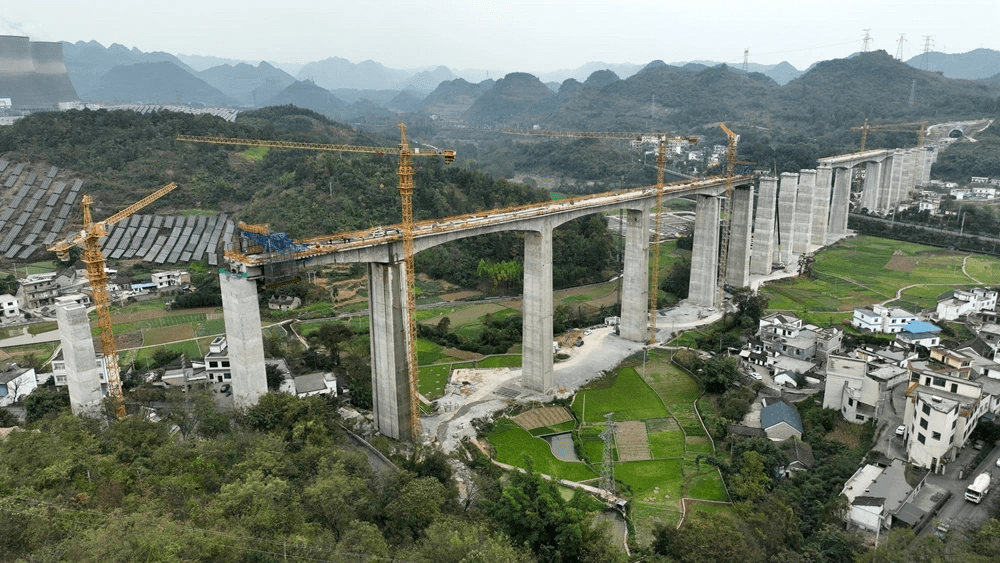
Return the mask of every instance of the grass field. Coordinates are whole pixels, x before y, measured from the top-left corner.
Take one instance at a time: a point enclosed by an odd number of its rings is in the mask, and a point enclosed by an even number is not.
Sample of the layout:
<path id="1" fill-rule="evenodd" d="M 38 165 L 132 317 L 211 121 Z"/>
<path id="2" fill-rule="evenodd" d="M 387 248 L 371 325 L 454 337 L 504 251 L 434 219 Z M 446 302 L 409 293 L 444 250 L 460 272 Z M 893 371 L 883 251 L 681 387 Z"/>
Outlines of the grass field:
<path id="1" fill-rule="evenodd" d="M 952 288 L 979 285 L 961 270 L 967 254 L 910 243 L 873 237 L 859 237 L 840 242 L 819 252 L 813 267 L 814 279 L 787 279 L 770 283 L 761 290 L 769 300 L 769 309 L 790 311 L 818 324 L 826 325 L 831 320 L 838 322 L 845 317 L 829 313 L 848 313 L 854 308 L 894 299 L 898 290 L 913 284 L 925 284 L 906 290 L 900 306 L 911 308 L 924 308 L 933 306 L 942 292 Z M 970 275 L 987 284 L 1000 283 L 1000 259 L 982 256 L 968 258 L 967 269 Z"/>
<path id="2" fill-rule="evenodd" d="M 33 335 L 37 335 L 43 333 L 53 331 L 58 329 L 58 326 L 56 322 L 43 322 L 41 323 L 36 323 L 28 325 L 28 332 Z"/>
<path id="3" fill-rule="evenodd" d="M 532 459 L 536 472 L 571 481 L 585 481 L 599 476 L 582 462 L 566 462 L 559 460 L 552 454 L 548 444 L 545 440 L 533 436 L 508 419 L 497 422 L 497 431 L 488 438 L 491 443 L 497 451 L 497 461 L 518 467 L 525 467 L 524 454 Z"/>
<path id="4" fill-rule="evenodd" d="M 134 361 L 137 367 L 141 369 L 142 364 L 147 358 L 151 358 L 156 351 L 162 348 L 181 352 L 188 358 L 201 358 L 208 350 L 208 345 L 212 338 L 208 337 L 203 339 L 169 343 L 161 346 L 153 346 L 126 352 L 127 356 L 123 357 L 122 362 L 122 366 L 127 362 Z"/>
<path id="5" fill-rule="evenodd" d="M 447 383 L 451 372 L 451 365 L 447 364 L 441 364 L 437 365 L 427 365 L 419 367 L 419 392 L 426 398 L 432 401 L 443 396 L 446 383 Z"/>
<path id="6" fill-rule="evenodd" d="M 603 422 L 605 413 L 614 412 L 613 420 L 644 420 L 650 418 L 661 418 L 667 416 L 667 411 L 657 395 L 632 368 L 625 368 L 620 370 L 612 385 L 605 388 L 594 388 L 582 390 L 575 396 L 572 407 L 578 418 L 586 423 L 594 424 Z"/>

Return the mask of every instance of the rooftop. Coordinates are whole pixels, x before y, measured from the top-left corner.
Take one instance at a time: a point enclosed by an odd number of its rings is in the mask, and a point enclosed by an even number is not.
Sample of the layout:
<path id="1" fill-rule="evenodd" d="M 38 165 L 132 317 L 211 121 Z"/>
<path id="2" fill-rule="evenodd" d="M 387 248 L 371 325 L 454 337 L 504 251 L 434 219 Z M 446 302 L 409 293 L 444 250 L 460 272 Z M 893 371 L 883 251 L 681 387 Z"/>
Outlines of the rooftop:
<path id="1" fill-rule="evenodd" d="M 803 432 L 803 427 L 800 415 L 795 408 L 782 401 L 778 401 L 768 405 L 761 410 L 761 427 L 765 430 L 782 422 L 785 422 L 800 432 Z"/>

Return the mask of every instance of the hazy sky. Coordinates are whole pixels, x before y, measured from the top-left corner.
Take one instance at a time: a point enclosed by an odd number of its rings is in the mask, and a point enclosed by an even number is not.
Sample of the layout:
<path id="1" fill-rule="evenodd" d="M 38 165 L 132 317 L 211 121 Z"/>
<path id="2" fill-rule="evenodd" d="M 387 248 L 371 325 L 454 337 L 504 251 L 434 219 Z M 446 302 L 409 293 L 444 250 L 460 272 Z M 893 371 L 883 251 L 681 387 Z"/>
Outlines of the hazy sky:
<path id="1" fill-rule="evenodd" d="M 895 54 L 900 33 L 905 33 L 904 60 L 923 51 L 925 35 L 933 35 L 933 50 L 959 54 L 979 47 L 1000 48 L 993 25 L 1000 8 L 998 0 L 827 0 L 707 1 L 675 0 L 505 0 L 395 0 L 170 0 L 99 0 L 52 2 L 30 0 L 7 2 L 0 14 L 0 34 L 27 35 L 37 40 L 58 41 L 96 40 L 106 46 L 116 42 L 139 50 L 301 63 L 337 56 L 356 62 L 371 59 L 393 68 L 411 68 L 441 64 L 453 69 L 482 68 L 504 73 L 515 71 L 537 72 L 576 67 L 590 61 L 644 64 L 657 59 L 666 61 L 711 60 L 740 64 L 746 47 L 750 49 L 750 61 L 769 65 L 786 59 L 801 70 L 814 61 L 843 57 L 860 50 L 866 27 L 872 31 L 873 47 Z"/>

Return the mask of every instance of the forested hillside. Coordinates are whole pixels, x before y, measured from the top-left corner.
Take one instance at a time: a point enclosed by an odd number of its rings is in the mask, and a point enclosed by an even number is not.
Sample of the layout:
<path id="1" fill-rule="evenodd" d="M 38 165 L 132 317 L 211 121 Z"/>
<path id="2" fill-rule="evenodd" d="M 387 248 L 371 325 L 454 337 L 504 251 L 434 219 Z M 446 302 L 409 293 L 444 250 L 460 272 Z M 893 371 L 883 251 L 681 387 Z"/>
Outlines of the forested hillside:
<path id="1" fill-rule="evenodd" d="M 194 116 L 164 112 L 142 115 L 125 111 L 78 111 L 34 114 L 0 131 L 0 152 L 18 160 L 44 161 L 88 176 L 84 190 L 95 198 L 95 219 L 102 219 L 165 183 L 176 182 L 181 187 L 147 208 L 152 211 L 198 209 L 234 212 L 239 219 L 253 223 L 266 223 L 297 238 L 396 224 L 401 220 L 396 158 L 352 153 L 254 149 L 180 143 L 175 140 L 177 133 L 391 147 L 395 148 L 399 138 L 379 137 L 331 121 L 314 112 L 285 105 L 242 113 L 235 124 L 210 116 Z M 548 200 L 546 191 L 492 177 L 461 162 L 446 166 L 437 158 L 415 158 L 414 217 L 423 220 Z M 456 284 L 474 280 L 478 259 L 520 260 L 523 246 L 515 234 L 502 237 L 479 237 L 425 252 L 418 263 L 451 263 L 438 273 Z M 558 286 L 596 281 L 607 275 L 612 264 L 610 235 L 601 227 L 601 219 L 581 219 L 564 228 L 568 232 L 584 232 L 584 244 L 607 252 L 573 252 L 557 243 L 555 255 L 566 256 L 567 263 L 557 272 Z M 577 246 L 582 242 L 576 235 L 570 237 Z"/>
<path id="2" fill-rule="evenodd" d="M 175 407 L 160 410 L 180 430 L 172 436 L 167 425 L 132 417 L 103 428 L 99 421 L 55 413 L 35 425 L 36 431 L 14 433 L 0 441 L 0 561 L 159 562 L 404 561 L 418 563 L 475 563 L 551 561 L 556 552 L 564 563 L 605 563 L 625 560 L 593 522 L 593 511 L 603 506 L 582 493 L 567 502 L 554 485 L 536 475 L 514 475 L 502 490 L 498 474 L 480 459 L 475 465 L 483 470 L 466 474 L 467 494 L 461 498 L 446 456 L 430 449 L 399 460 L 403 471 L 374 471 L 364 454 L 351 446 L 336 411 L 338 402 L 321 397 L 298 399 L 288 394 L 270 394 L 244 413 L 217 410 L 210 394 L 198 394 L 191 409 L 175 397 Z M 526 513 L 519 502 L 534 504 L 538 513 Z"/>

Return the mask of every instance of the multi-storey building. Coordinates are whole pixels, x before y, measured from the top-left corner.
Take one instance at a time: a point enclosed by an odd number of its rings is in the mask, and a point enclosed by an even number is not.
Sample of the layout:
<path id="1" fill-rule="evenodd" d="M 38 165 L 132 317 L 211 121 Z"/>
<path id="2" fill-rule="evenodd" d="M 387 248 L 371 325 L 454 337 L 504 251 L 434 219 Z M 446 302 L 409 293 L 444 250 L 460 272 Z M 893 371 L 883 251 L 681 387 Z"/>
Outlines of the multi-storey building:
<path id="1" fill-rule="evenodd" d="M 66 362 L 61 351 L 52 361 L 52 376 L 57 387 L 65 386 L 67 383 L 67 377 Z M 95 358 L 96 364 L 99 370 L 99 378 L 102 392 L 107 393 L 107 368 L 103 353 L 98 352 Z M 47 379 L 50 374 L 40 374 L 39 377 L 44 377 Z M 43 384 L 43 381 L 38 382 Z"/>
<path id="2" fill-rule="evenodd" d="M 204 357 L 205 367 L 209 381 L 220 383 L 230 381 L 232 377 L 227 342 L 225 336 L 220 336 L 213 339 L 210 345 L 210 352 Z"/>
<path id="3" fill-rule="evenodd" d="M 882 305 L 876 304 L 871 309 L 865 308 L 855 308 L 852 323 L 855 328 L 866 331 L 893 334 L 903 331 L 906 324 L 917 320 L 916 315 L 899 308 L 888 308 Z"/>
<path id="4" fill-rule="evenodd" d="M 902 367 L 867 354 L 852 351 L 842 355 L 831 355 L 826 365 L 826 380 L 823 407 L 839 410 L 846 420 L 853 423 L 864 423 L 878 418 L 884 408 L 888 407 L 891 400 L 891 392 L 896 386 L 909 380 L 909 371 Z"/>
<path id="5" fill-rule="evenodd" d="M 977 313 L 984 310 L 993 310 L 997 304 L 997 291 L 984 288 L 974 288 L 970 290 L 955 289 L 951 296 L 938 302 L 935 313 L 936 318 L 940 320 L 954 320 L 971 313 Z"/>
<path id="6" fill-rule="evenodd" d="M 60 288 L 56 280 L 57 272 L 46 272 L 48 273 L 30 274 L 26 278 L 18 280 L 20 286 L 18 290 L 17 296 L 25 309 L 36 309 L 45 306 L 53 305 L 56 297 L 60 295 Z"/>
<path id="7" fill-rule="evenodd" d="M 8 294 L 0 295 L 0 314 L 4 318 L 14 318 L 20 316 L 19 307 L 19 301 L 15 296 Z"/>
<path id="8" fill-rule="evenodd" d="M 983 401 L 983 386 L 979 382 L 968 380 L 969 368 L 948 366 L 941 370 L 940 364 L 926 362 L 911 362 L 911 376 L 914 380 L 908 389 L 904 422 L 908 461 L 915 465 L 935 470 L 955 459 L 958 450 L 964 446 L 980 417 L 988 411 L 990 400 Z"/>

